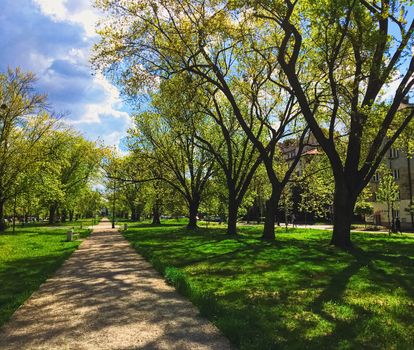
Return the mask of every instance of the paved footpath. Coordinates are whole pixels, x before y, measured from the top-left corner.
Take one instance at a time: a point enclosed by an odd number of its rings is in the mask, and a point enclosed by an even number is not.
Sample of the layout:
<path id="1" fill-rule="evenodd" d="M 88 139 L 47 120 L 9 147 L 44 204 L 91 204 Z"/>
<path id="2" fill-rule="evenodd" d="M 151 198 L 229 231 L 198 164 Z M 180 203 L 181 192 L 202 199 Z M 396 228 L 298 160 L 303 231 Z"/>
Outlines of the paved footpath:
<path id="1" fill-rule="evenodd" d="M 23 306 L 18 309 L 10 320 L 0 331 L 0 349 L 22 350 L 27 349 L 165 349 L 231 349 L 229 343 L 211 323 L 199 316 L 196 308 L 165 283 L 161 276 L 140 256 L 132 249 L 127 241 L 115 230 L 110 228 L 110 222 L 102 222 L 95 228 L 93 233 L 53 276 L 42 285 Z"/>

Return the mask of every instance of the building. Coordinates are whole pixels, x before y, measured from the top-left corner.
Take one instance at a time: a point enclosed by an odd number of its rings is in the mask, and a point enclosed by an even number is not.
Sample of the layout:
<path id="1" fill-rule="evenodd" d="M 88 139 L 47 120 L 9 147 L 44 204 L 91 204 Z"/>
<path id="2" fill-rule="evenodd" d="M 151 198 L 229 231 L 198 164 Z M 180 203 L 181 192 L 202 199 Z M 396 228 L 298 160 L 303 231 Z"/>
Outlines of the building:
<path id="1" fill-rule="evenodd" d="M 391 222 L 388 221 L 388 213 L 387 204 L 377 201 L 375 194 L 378 188 L 381 179 L 378 171 L 371 180 L 371 186 L 373 194 L 373 205 L 374 211 L 372 221 L 374 224 L 388 226 L 392 226 L 392 221 L 399 217 L 403 229 L 414 229 L 414 214 L 408 209 L 412 206 L 414 185 L 413 167 L 412 160 L 402 151 L 391 147 L 387 158 L 384 158 L 384 162 L 389 168 L 399 189 L 398 199 L 393 205 L 394 208 L 390 214 Z"/>
<path id="2" fill-rule="evenodd" d="M 375 173 L 371 181 L 371 186 L 373 194 L 373 202 L 374 212 L 371 221 L 375 224 L 391 227 L 396 218 L 399 218 L 403 229 L 407 229 L 414 230 L 414 216 L 410 208 L 412 208 L 413 203 L 414 187 L 413 160 L 402 150 L 394 148 L 391 148 L 383 161 L 385 165 L 389 168 L 399 189 L 399 194 L 398 199 L 393 205 L 393 209 L 390 215 L 390 223 L 388 219 L 388 211 L 387 204 L 385 203 L 378 202 L 375 194 L 378 188 L 381 178 L 380 172 Z M 406 99 L 400 108 L 414 108 L 414 103 L 409 103 L 407 99 Z"/>

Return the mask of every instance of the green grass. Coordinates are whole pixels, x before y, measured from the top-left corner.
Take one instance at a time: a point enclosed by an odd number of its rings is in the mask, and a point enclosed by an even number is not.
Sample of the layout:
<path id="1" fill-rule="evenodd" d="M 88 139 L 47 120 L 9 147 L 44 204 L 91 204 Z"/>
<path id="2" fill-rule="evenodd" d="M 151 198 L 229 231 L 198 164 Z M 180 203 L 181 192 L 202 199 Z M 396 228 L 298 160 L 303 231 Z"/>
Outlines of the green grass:
<path id="1" fill-rule="evenodd" d="M 189 233 L 183 226 L 170 221 L 170 224 L 155 227 L 145 224 L 136 224 L 123 234 L 138 251 L 146 257 L 180 292 L 188 297 L 199 307 L 201 314 L 211 319 L 235 345 L 243 349 L 411 349 L 414 342 L 414 239 L 406 235 L 389 237 L 385 234 L 355 233 L 352 238 L 359 248 L 351 253 L 341 251 L 329 246 L 330 232 L 307 229 L 290 229 L 288 234 L 281 228 L 275 243 L 267 243 L 260 240 L 260 226 L 241 226 L 242 235 L 236 239 L 228 238 L 224 233 L 224 225 Z"/>
<path id="2" fill-rule="evenodd" d="M 0 326 L 7 321 L 16 309 L 49 277 L 53 274 L 79 245 L 81 240 L 66 242 L 66 233 L 69 227 L 74 225 L 57 227 L 55 226 L 44 226 L 40 227 L 36 226 L 18 227 L 15 234 L 12 233 L 11 228 L 0 234 Z M 87 237 L 88 233 L 87 229 L 76 229 L 76 232 L 81 233 L 81 238 Z"/>

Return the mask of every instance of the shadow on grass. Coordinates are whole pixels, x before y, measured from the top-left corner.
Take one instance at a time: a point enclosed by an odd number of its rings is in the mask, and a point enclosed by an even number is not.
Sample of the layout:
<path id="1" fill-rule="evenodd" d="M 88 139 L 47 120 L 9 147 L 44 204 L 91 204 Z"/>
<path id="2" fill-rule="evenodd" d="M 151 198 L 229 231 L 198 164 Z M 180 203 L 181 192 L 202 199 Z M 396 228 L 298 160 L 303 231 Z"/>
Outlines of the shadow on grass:
<path id="1" fill-rule="evenodd" d="M 414 337 L 410 330 L 413 322 L 414 270 L 412 255 L 414 240 L 410 238 L 393 239 L 377 234 L 357 234 L 353 237 L 359 248 L 346 252 L 338 250 L 329 245 L 330 232 L 310 230 L 291 231 L 285 234 L 278 232 L 276 243 L 261 242 L 259 229 L 241 227 L 238 238 L 226 236 L 223 228 L 201 229 L 190 232 L 182 227 L 163 227 L 152 228 L 137 226 L 124 234 L 137 250 L 142 254 L 182 293 L 188 297 L 241 349 L 272 349 L 276 348 L 299 349 L 342 348 L 408 348 Z"/>
<path id="2" fill-rule="evenodd" d="M 24 227 L 17 230 L 15 234 L 7 232 L 0 237 L 0 325 L 4 323 L 23 302 L 49 277 L 58 269 L 61 265 L 76 249 L 82 241 L 78 240 L 69 242 L 66 241 L 66 232 L 65 228 L 52 230 L 47 227 Z M 84 239 L 90 234 L 89 230 L 84 229 L 80 231 L 80 239 Z"/>
<path id="3" fill-rule="evenodd" d="M 11 323 L 0 331 L 0 349 L 33 349 L 40 345 L 46 348 L 57 348 L 63 344 L 70 344 L 74 348 L 83 348 L 85 344 L 97 348 L 102 347 L 102 337 L 106 341 L 108 334 L 112 334 L 110 346 L 115 347 L 121 343 L 121 347 L 130 349 L 138 347 L 144 349 L 173 348 L 196 348 L 223 349 L 221 341 L 215 333 L 208 330 L 204 321 L 194 315 L 192 308 L 173 290 L 165 288 L 154 282 L 159 277 L 149 265 L 143 263 L 129 247 L 122 237 L 109 232 L 95 232 L 85 246 L 66 262 L 65 267 L 56 274 L 51 281 L 41 287 L 34 302 L 30 303 L 16 313 Z M 33 259 L 16 259 L 8 268 L 20 268 L 27 272 L 30 265 L 45 264 L 44 257 Z M 144 325 L 148 334 L 143 337 L 141 333 Z M 87 325 L 86 333 L 79 325 Z M 129 332 L 124 331 L 127 324 L 131 327 Z M 119 331 L 120 339 L 115 336 Z"/>
<path id="4" fill-rule="evenodd" d="M 29 258 L 15 260 L 6 264 L 2 264 L 0 271 L 0 281 L 2 281 L 0 292 L 0 326 L 9 319 L 14 312 L 32 293 L 38 289 L 41 284 L 54 274 L 54 273 L 74 251 L 73 247 L 62 248 L 54 255 Z"/>

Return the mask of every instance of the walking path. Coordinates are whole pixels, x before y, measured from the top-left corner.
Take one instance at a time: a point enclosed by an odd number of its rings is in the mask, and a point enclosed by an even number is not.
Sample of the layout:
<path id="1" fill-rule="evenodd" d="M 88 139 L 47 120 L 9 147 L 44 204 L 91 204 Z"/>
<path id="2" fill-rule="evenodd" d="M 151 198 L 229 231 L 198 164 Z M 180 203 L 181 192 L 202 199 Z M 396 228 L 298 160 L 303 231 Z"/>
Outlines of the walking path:
<path id="1" fill-rule="evenodd" d="M 110 223 L 106 221 L 96 226 L 93 233 L 67 261 L 56 274 L 40 287 L 22 307 L 17 310 L 11 319 L 0 331 L 0 349 L 31 349 L 192 349 L 231 349 L 229 343 L 212 324 L 199 316 L 196 308 L 165 283 L 161 276 L 140 256 L 132 249 L 127 241 L 115 230 L 110 228 Z"/>

